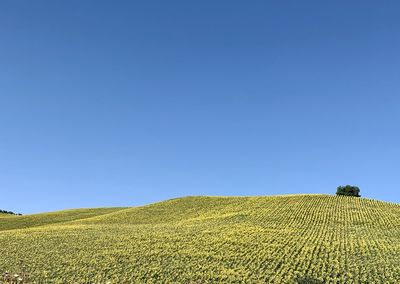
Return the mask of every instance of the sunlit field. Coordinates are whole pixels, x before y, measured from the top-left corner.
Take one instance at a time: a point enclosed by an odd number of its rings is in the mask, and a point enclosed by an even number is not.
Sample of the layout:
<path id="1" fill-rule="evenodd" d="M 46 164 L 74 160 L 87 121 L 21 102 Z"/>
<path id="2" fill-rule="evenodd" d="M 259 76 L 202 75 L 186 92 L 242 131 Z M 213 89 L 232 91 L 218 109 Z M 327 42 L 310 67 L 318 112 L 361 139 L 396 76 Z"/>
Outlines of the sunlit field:
<path id="1" fill-rule="evenodd" d="M 289 195 L 268 197 L 186 197 L 134 208 L 81 209 L 26 216 L 16 216 L 0 215 L 0 272 L 19 273 L 23 268 L 26 272 L 23 281 L 29 283 L 287 283 L 400 283 L 400 205 L 361 198 L 320 195 Z"/>

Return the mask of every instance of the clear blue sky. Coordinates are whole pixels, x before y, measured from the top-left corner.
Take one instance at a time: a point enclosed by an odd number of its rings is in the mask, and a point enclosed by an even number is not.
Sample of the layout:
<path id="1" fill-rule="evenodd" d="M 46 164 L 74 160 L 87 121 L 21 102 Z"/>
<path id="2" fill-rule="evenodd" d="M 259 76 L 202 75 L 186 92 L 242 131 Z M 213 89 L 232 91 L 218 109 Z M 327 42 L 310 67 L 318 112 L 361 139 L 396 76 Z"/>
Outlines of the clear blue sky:
<path id="1" fill-rule="evenodd" d="M 184 195 L 268 195 L 292 193 L 335 193 L 337 185 L 352 184 L 360 186 L 363 196 L 400 203 L 400 5 L 398 1 L 71 1 L 26 1 L 1 1 L 0 11 L 0 208 L 26 213 L 68 208 L 139 205 Z"/>

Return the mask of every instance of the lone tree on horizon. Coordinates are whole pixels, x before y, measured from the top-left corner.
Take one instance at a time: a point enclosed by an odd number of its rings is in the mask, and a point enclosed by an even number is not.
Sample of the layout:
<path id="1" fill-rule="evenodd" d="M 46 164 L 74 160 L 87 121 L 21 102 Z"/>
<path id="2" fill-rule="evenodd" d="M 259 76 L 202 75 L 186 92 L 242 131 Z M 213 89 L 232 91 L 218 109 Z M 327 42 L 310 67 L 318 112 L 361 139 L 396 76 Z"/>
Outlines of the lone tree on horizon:
<path id="1" fill-rule="evenodd" d="M 347 186 L 339 186 L 337 189 L 336 195 L 341 196 L 348 196 L 361 197 L 360 192 L 360 191 L 359 187 L 355 186 L 345 185 Z"/>

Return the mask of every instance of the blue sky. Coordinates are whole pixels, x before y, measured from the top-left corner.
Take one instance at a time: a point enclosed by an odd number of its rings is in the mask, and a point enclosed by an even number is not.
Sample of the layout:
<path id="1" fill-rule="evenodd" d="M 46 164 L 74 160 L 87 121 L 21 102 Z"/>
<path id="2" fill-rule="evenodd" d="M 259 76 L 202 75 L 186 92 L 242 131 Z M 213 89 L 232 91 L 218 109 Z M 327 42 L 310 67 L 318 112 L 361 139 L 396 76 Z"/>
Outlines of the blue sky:
<path id="1" fill-rule="evenodd" d="M 0 10 L 0 208 L 25 213 L 40 212 L 67 208 L 139 205 L 184 195 L 268 195 L 292 193 L 334 193 L 338 185 L 350 184 L 359 185 L 363 196 L 400 203 L 399 177 L 400 147 L 400 6 L 397 1 L 88 1 L 1 1 Z"/>

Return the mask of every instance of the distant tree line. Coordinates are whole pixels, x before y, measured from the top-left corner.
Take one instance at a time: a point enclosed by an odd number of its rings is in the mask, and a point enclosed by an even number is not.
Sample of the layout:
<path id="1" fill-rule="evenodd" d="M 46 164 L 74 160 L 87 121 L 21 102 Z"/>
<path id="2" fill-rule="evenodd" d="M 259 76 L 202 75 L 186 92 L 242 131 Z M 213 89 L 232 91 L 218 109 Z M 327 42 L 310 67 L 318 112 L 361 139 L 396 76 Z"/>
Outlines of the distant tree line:
<path id="1" fill-rule="evenodd" d="M 18 215 L 23 215 L 21 214 L 15 213 L 11 211 L 1 210 L 0 209 L 0 214 L 3 213 L 3 214 Z"/>

